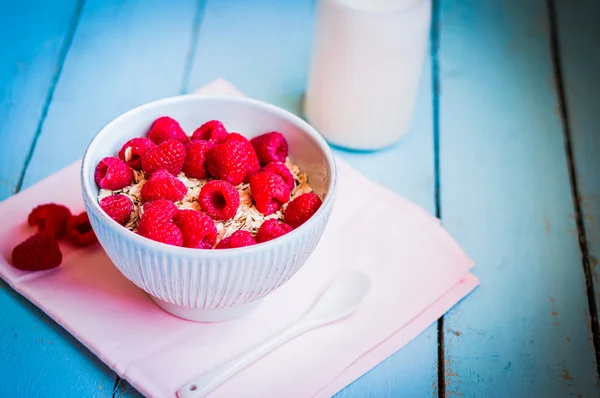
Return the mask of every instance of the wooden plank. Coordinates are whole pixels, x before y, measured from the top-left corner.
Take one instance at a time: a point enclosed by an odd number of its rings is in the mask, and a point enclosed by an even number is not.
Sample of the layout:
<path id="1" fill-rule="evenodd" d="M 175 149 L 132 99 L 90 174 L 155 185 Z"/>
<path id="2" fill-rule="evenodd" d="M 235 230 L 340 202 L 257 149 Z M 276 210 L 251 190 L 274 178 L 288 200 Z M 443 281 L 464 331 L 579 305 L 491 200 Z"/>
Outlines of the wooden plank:
<path id="1" fill-rule="evenodd" d="M 165 0 L 151 0 L 107 1 L 93 0 L 86 3 L 83 17 L 59 82 L 36 148 L 24 179 L 24 186 L 28 186 L 80 158 L 92 137 L 108 122 L 125 111 L 146 102 L 180 93 L 197 6 L 197 1 L 187 0 L 175 3 Z"/>
<path id="2" fill-rule="evenodd" d="M 440 70 L 440 128 L 441 212 L 444 225 L 476 262 L 475 272 L 481 279 L 481 287 L 445 317 L 445 354 L 446 396 L 496 396 L 519 397 L 570 396 L 598 396 L 595 356 L 589 322 L 589 313 L 569 180 L 568 166 L 551 61 L 547 7 L 544 1 L 457 1 L 441 1 L 439 62 Z"/>
<path id="3" fill-rule="evenodd" d="M 595 287 L 595 298 L 597 312 L 600 307 L 600 277 L 598 263 L 600 256 L 600 179 L 598 175 L 600 168 L 600 143 L 598 129 L 600 122 L 600 82 L 597 77 L 600 66 L 600 52 L 598 48 L 597 40 L 600 36 L 600 27 L 595 17 L 600 14 L 600 3 L 592 1 L 579 1 L 575 2 L 557 1 L 556 6 L 558 40 L 564 90 L 574 161 L 579 196 L 589 253 L 589 262 Z"/>
<path id="4" fill-rule="evenodd" d="M 0 157 L 3 166 L 0 170 L 0 200 L 13 194 L 19 182 L 23 167 L 56 77 L 57 70 L 61 61 L 61 50 L 65 51 L 78 7 L 77 0 L 66 0 L 52 3 L 30 0 L 17 2 L 5 2 L 0 13 L 0 36 L 2 40 L 2 52 L 0 66 L 0 143 Z"/>
<path id="5" fill-rule="evenodd" d="M 166 0 L 143 0 L 121 1 L 87 0 L 77 30 L 63 68 L 24 181 L 26 187 L 81 157 L 90 139 L 109 120 L 132 107 L 150 100 L 180 93 L 197 5 L 195 0 L 173 2 Z M 112 397 L 115 385 L 115 374 L 59 327 L 8 288 L 5 284 L 1 284 L 0 291 L 0 371 L 0 397 L 36 396 L 59 397 Z M 46 10 L 49 14 L 35 18 L 41 20 L 48 17 L 59 6 L 55 3 Z M 37 82 L 30 90 L 39 90 Z M 3 159 L 3 166 L 9 163 Z"/>
<path id="6" fill-rule="evenodd" d="M 304 90 L 309 59 L 313 23 L 312 14 L 313 9 L 312 0 L 301 0 L 284 2 L 276 0 L 247 1 L 243 0 L 215 1 L 207 1 L 187 91 L 191 91 L 219 77 L 224 78 L 232 83 L 248 96 L 276 104 L 286 109 L 298 112 Z"/>
<path id="7" fill-rule="evenodd" d="M 0 143 L 0 157 L 2 164 L 0 171 L 0 200 L 9 196 L 17 189 L 24 164 L 49 100 L 76 23 L 79 17 L 79 6 L 76 0 L 49 3 L 36 1 L 11 2 L 4 4 L 0 16 L 0 35 L 3 39 L 2 58 L 0 65 Z M 62 348 L 56 343 L 64 339 L 65 332 L 48 326 L 52 324 L 39 310 L 16 294 L 3 281 L 0 285 L 0 369 L 0 396 L 28 396 L 44 394 L 59 396 L 109 396 L 114 383 L 106 367 L 89 353 L 79 354 L 76 347 Z M 96 364 L 96 372 L 75 376 L 75 369 L 88 366 L 90 362 Z M 63 365 L 60 370 L 52 364 L 61 361 Z"/>
<path id="8" fill-rule="evenodd" d="M 312 36 L 313 3 L 309 0 L 289 2 L 266 0 L 247 2 L 242 0 L 223 2 L 207 1 L 187 91 L 191 91 L 219 76 L 228 80 L 249 96 L 267 101 L 301 115 L 301 99 L 305 86 Z M 414 124 L 411 131 L 399 145 L 382 152 L 366 154 L 335 151 L 368 176 L 414 201 L 434 214 L 433 146 L 430 68 L 429 63 L 425 70 Z M 337 395 L 341 397 L 430 396 L 437 385 L 437 343 L 436 328 L 434 324 L 410 344 Z"/>

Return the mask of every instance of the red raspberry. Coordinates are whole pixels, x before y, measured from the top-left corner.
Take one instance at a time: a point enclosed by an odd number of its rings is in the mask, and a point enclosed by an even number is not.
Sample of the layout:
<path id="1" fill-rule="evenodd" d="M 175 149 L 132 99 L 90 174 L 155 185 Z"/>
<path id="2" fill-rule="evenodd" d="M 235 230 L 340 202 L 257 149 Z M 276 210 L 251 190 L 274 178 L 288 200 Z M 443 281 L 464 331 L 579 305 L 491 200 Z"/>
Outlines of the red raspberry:
<path id="1" fill-rule="evenodd" d="M 255 150 L 261 165 L 263 166 L 273 162 L 285 162 L 286 158 L 288 155 L 288 145 L 286 140 L 283 135 L 277 132 L 271 132 L 255 137 L 250 141 L 252 144 Z"/>
<path id="2" fill-rule="evenodd" d="M 170 140 L 160 144 L 152 149 L 148 150 L 142 159 L 142 167 L 145 173 L 151 174 L 160 169 L 164 169 L 176 176 L 182 169 L 186 156 L 185 146 L 181 142 L 174 140 Z"/>
<path id="3" fill-rule="evenodd" d="M 86 212 L 83 212 L 77 215 L 71 216 L 68 221 L 66 232 L 67 236 L 71 242 L 79 246 L 86 246 L 91 245 L 97 242 L 97 238 L 90 224 L 88 216 Z"/>
<path id="4" fill-rule="evenodd" d="M 232 218 L 237 212 L 240 202 L 240 198 L 239 193 L 235 186 L 226 181 L 220 180 L 212 180 L 202 186 L 199 196 L 199 202 L 202 210 L 215 220 L 227 220 Z"/>
<path id="5" fill-rule="evenodd" d="M 108 190 L 119 190 L 131 184 L 134 180 L 134 174 L 131 168 L 121 160 L 115 157 L 104 157 L 98 164 L 95 170 L 95 180 L 99 187 Z"/>
<path id="6" fill-rule="evenodd" d="M 237 230 L 230 236 L 222 240 L 216 247 L 216 249 L 221 249 L 236 248 L 254 245 L 257 243 L 254 238 L 250 232 L 243 230 Z"/>
<path id="7" fill-rule="evenodd" d="M 318 210 L 322 203 L 321 199 L 315 193 L 306 193 L 297 197 L 289 203 L 285 211 L 284 216 L 286 223 L 295 228 L 297 228 L 305 222 Z"/>
<path id="8" fill-rule="evenodd" d="M 156 146 L 154 142 L 147 138 L 142 137 L 138 137 L 130 140 L 126 142 L 118 153 L 118 157 L 133 169 L 138 170 L 142 169 L 142 159 L 146 152 Z"/>
<path id="9" fill-rule="evenodd" d="M 173 221 L 181 231 L 183 235 L 183 246 L 188 248 L 211 249 L 216 242 L 217 236 L 217 230 L 213 221 L 205 214 L 198 211 L 186 209 L 187 210 L 178 210 L 174 217 Z"/>
<path id="10" fill-rule="evenodd" d="M 183 171 L 188 178 L 205 179 L 209 177 L 208 172 L 205 167 L 206 153 L 212 145 L 209 141 L 198 140 L 190 143 L 186 146 L 186 158 L 183 167 Z"/>
<path id="11" fill-rule="evenodd" d="M 242 135 L 234 132 L 235 133 L 231 133 L 227 136 L 226 141 L 237 141 L 245 143 L 249 143 L 248 139 Z"/>
<path id="12" fill-rule="evenodd" d="M 170 218 L 174 216 L 178 209 L 176 205 L 172 202 L 165 200 L 162 199 L 146 203 L 142 207 L 142 212 L 151 211 L 157 209 L 164 213 L 167 213 Z"/>
<path id="13" fill-rule="evenodd" d="M 28 223 L 30 227 L 38 226 L 40 232 L 44 232 L 53 238 L 57 238 L 65 232 L 67 222 L 71 214 L 70 210 L 65 206 L 51 203 L 38 206 L 32 210 L 28 217 Z"/>
<path id="14" fill-rule="evenodd" d="M 184 183 L 165 170 L 158 170 L 143 184 L 141 191 L 142 203 L 163 199 L 175 202 L 183 199 L 187 192 L 187 188 Z"/>
<path id="15" fill-rule="evenodd" d="M 15 268 L 25 271 L 37 271 L 48 270 L 59 266 L 62 261 L 62 255 L 58 243 L 49 235 L 43 232 L 38 232 L 28 238 L 13 249 L 12 254 L 12 263 Z"/>
<path id="16" fill-rule="evenodd" d="M 226 142 L 214 146 L 207 151 L 206 166 L 207 170 L 213 177 L 227 181 L 234 185 L 237 185 L 248 181 L 250 175 L 256 172 L 260 167 L 255 151 L 249 141 L 244 137 L 236 133 L 232 133 L 227 136 Z"/>
<path id="17" fill-rule="evenodd" d="M 223 143 L 227 137 L 228 133 L 227 131 L 221 122 L 217 120 L 212 120 L 205 123 L 193 132 L 191 139 L 193 141 L 199 140 L 210 141 L 217 143 Z"/>
<path id="18" fill-rule="evenodd" d="M 177 208 L 173 203 L 163 200 L 157 200 L 143 205 L 142 209 L 143 211 L 138 223 L 138 234 L 152 240 L 170 245 L 179 246 L 183 246 L 183 237 L 182 232 L 173 221 L 173 217 L 178 212 Z"/>
<path id="19" fill-rule="evenodd" d="M 160 144 L 169 140 L 176 140 L 184 143 L 189 141 L 187 136 L 177 121 L 169 117 L 165 116 L 159 118 L 154 121 L 147 135 L 147 137 L 155 143 Z"/>
<path id="20" fill-rule="evenodd" d="M 290 190 L 282 178 L 278 175 L 269 171 L 253 174 L 250 180 L 250 189 L 256 205 L 256 207 L 262 214 L 267 215 L 271 214 L 280 209 L 282 205 L 290 199 Z"/>
<path id="21" fill-rule="evenodd" d="M 116 194 L 103 198 L 99 203 L 100 207 L 107 213 L 107 215 L 121 225 L 125 225 L 130 220 L 131 214 L 133 210 L 133 203 L 130 198 L 124 195 Z"/>
<path id="22" fill-rule="evenodd" d="M 273 162 L 266 165 L 261 171 L 270 171 L 280 176 L 284 181 L 290 190 L 293 190 L 295 186 L 294 178 L 292 174 L 288 168 L 284 163 L 278 162 Z"/>
<path id="23" fill-rule="evenodd" d="M 292 227 L 284 223 L 280 222 L 275 219 L 268 219 L 261 225 L 256 235 L 256 243 L 262 243 L 277 238 L 284 235 L 293 230 Z"/>

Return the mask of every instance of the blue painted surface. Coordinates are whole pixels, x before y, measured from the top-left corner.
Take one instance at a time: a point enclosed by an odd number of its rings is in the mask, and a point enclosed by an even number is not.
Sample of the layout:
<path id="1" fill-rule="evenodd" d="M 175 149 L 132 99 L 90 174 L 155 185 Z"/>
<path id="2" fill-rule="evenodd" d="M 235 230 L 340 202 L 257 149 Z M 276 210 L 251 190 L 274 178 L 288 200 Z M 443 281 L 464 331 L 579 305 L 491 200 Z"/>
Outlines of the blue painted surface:
<path id="1" fill-rule="evenodd" d="M 187 91 L 191 91 L 219 77 L 224 78 L 232 83 L 248 96 L 276 104 L 288 110 L 299 113 L 302 94 L 304 90 L 310 49 L 312 38 L 313 16 L 313 1 L 305 0 L 283 2 L 278 0 L 263 0 L 253 1 L 239 0 L 217 1 L 206 1 Z"/>
<path id="2" fill-rule="evenodd" d="M 438 363 L 436 324 L 429 328 L 414 341 L 339 393 L 338 397 L 437 396 L 440 389 L 447 396 L 599 396 L 589 316 L 564 145 L 563 127 L 557 110 L 558 95 L 553 85 L 547 9 L 544 0 L 493 2 L 441 1 L 439 31 L 439 153 L 442 221 L 476 262 L 475 273 L 484 281 L 480 288 L 445 317 L 445 362 Z M 247 95 L 265 100 L 300 114 L 312 35 L 313 1 L 239 0 L 178 1 L 156 0 L 87 0 L 76 20 L 78 3 L 74 0 L 45 5 L 43 1 L 0 4 L 0 37 L 15 36 L 0 53 L 0 143 L 0 172 L 0 199 L 11 194 L 24 172 L 23 186 L 29 186 L 80 157 L 91 137 L 107 122 L 129 108 L 154 99 L 192 90 L 220 76 L 229 80 Z M 0 396 L 86 397 L 139 396 L 126 382 L 116 383 L 116 375 L 36 309 L 0 283 L 0 370 Z M 595 131 L 597 79 L 590 78 L 600 65 L 590 37 L 599 36 L 589 2 L 558 2 L 561 46 L 568 104 L 571 111 L 575 159 L 592 258 L 598 258 L 598 139 Z M 436 214 L 431 62 L 427 62 L 412 130 L 400 144 L 379 153 L 336 152 L 370 177 Z M 439 364 L 445 374 L 445 386 L 437 386 Z M 29 166 L 22 169 L 31 150 Z"/>
<path id="3" fill-rule="evenodd" d="M 187 61 L 197 4 L 194 0 L 179 1 L 175 4 L 167 0 L 138 0 L 123 1 L 87 0 L 70 51 L 67 57 L 35 149 L 24 179 L 24 188 L 80 158 L 88 143 L 99 130 L 111 120 L 128 109 L 155 99 L 179 94 Z M 58 140 L 59 136 L 67 141 Z"/>
<path id="4" fill-rule="evenodd" d="M 18 2 L 1 2 L 0 8 L 0 102 L 0 157 L 3 166 L 0 170 L 0 200 L 13 194 L 18 184 L 22 170 L 45 107 L 59 67 L 62 60 L 61 55 L 65 48 L 77 9 L 77 0 L 67 0 L 49 3 L 30 0 Z"/>
<path id="5" fill-rule="evenodd" d="M 77 1 L 60 1 L 53 4 L 29 1 L 2 3 L 0 15 L 0 40 L 1 44 L 0 69 L 0 157 L 0 200 L 10 196 L 18 186 L 20 176 L 61 63 L 61 54 L 68 41 L 78 6 Z M 115 379 L 111 371 L 39 310 L 15 293 L 5 283 L 0 282 L 0 376 L 0 397 L 31 396 L 59 396 L 111 397 Z"/>
<path id="6" fill-rule="evenodd" d="M 442 223 L 476 262 L 474 273 L 482 279 L 482 286 L 445 316 L 446 396 L 495 396 L 508 397 L 599 396 L 589 313 L 569 180 L 562 125 L 557 111 L 558 99 L 554 85 L 548 36 L 549 30 L 545 1 L 508 1 L 498 2 L 457 0 L 441 2 L 439 63 L 440 67 L 440 171 Z"/>

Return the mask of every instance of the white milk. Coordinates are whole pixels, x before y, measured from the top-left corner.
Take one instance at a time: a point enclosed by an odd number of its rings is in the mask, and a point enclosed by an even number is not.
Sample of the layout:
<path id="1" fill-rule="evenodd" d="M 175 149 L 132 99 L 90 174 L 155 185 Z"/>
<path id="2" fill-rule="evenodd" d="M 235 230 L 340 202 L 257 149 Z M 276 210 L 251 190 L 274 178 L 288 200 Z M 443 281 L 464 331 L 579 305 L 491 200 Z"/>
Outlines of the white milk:
<path id="1" fill-rule="evenodd" d="M 378 149 L 391 145 L 401 138 L 410 126 L 424 59 L 428 50 L 431 4 L 430 0 L 317 0 L 315 37 L 305 102 L 305 114 L 307 119 L 332 144 L 353 149 L 368 150 Z"/>

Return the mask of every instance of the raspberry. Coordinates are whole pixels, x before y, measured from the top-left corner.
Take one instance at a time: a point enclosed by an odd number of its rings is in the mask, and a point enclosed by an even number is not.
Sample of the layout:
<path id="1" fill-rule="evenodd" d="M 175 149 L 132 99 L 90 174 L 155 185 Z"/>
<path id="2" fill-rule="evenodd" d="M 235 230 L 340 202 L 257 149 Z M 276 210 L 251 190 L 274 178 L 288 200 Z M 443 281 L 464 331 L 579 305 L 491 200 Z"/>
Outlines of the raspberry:
<path id="1" fill-rule="evenodd" d="M 236 248 L 254 245 L 257 243 L 254 238 L 250 232 L 243 230 L 237 230 L 230 236 L 222 240 L 216 247 L 216 249 L 221 249 Z"/>
<path id="2" fill-rule="evenodd" d="M 266 165 L 261 171 L 270 171 L 280 176 L 284 181 L 290 190 L 293 190 L 295 186 L 294 178 L 287 166 L 283 163 L 279 162 L 273 162 Z"/>
<path id="3" fill-rule="evenodd" d="M 70 217 L 67 223 L 67 227 L 66 232 L 67 236 L 71 242 L 79 246 L 87 246 L 97 242 L 97 238 L 90 224 L 88 216 L 86 212 L 84 212 Z"/>
<path id="4" fill-rule="evenodd" d="M 28 217 L 28 223 L 30 227 L 38 226 L 40 232 L 44 232 L 52 238 L 57 238 L 65 232 L 67 222 L 71 214 L 69 209 L 65 206 L 51 203 L 38 206 L 34 208 Z"/>
<path id="5" fill-rule="evenodd" d="M 208 178 L 208 172 L 205 167 L 206 153 L 212 145 L 209 141 L 198 140 L 190 143 L 186 146 L 186 158 L 183 167 L 183 171 L 187 177 L 191 178 L 204 179 Z"/>
<path id="6" fill-rule="evenodd" d="M 242 135 L 238 133 L 232 133 L 227 136 L 226 141 L 237 141 L 245 143 L 249 143 L 248 139 Z"/>
<path id="7" fill-rule="evenodd" d="M 165 116 L 159 118 L 154 121 L 147 135 L 147 137 L 155 143 L 160 144 L 169 140 L 176 140 L 184 143 L 190 140 L 189 139 L 177 121 L 169 117 Z"/>
<path id="8" fill-rule="evenodd" d="M 183 246 L 188 248 L 211 249 L 216 242 L 217 234 L 217 230 L 213 221 L 205 214 L 195 210 L 185 209 L 187 210 L 178 210 L 173 219 L 174 222 L 181 231 L 183 236 Z"/>
<path id="9" fill-rule="evenodd" d="M 191 139 L 193 141 L 199 140 L 210 141 L 217 143 L 223 143 L 227 137 L 228 133 L 227 131 L 221 122 L 217 120 L 212 120 L 205 123 L 193 132 Z"/>
<path id="10" fill-rule="evenodd" d="M 12 263 L 15 268 L 25 271 L 37 271 L 48 270 L 59 266 L 62 261 L 62 255 L 58 243 L 49 235 L 43 232 L 38 232 L 25 240 L 15 247 L 12 252 Z"/>
<path id="11" fill-rule="evenodd" d="M 297 197 L 289 203 L 285 211 L 284 216 L 286 223 L 295 228 L 297 228 L 305 222 L 318 210 L 322 203 L 321 199 L 315 193 L 306 193 Z"/>
<path id="12" fill-rule="evenodd" d="M 131 168 L 121 160 L 115 157 L 104 157 L 98 164 L 95 170 L 95 180 L 100 188 L 110 190 L 118 190 L 131 184 L 134 179 L 134 174 Z"/>
<path id="13" fill-rule="evenodd" d="M 142 159 L 142 167 L 145 173 L 151 174 L 160 169 L 164 169 L 176 176 L 182 169 L 186 156 L 185 146 L 181 142 L 174 140 L 170 140 L 160 144 L 152 149 L 148 150 Z"/>
<path id="14" fill-rule="evenodd" d="M 172 218 L 177 211 L 177 206 L 172 202 L 166 200 L 160 199 L 162 200 L 158 200 L 146 203 L 142 207 L 142 212 L 151 211 L 157 209 L 164 213 L 168 214 L 168 217 Z"/>
<path id="15" fill-rule="evenodd" d="M 125 195 L 116 194 L 103 198 L 99 203 L 100 207 L 107 213 L 107 215 L 121 225 L 125 225 L 130 220 L 131 214 L 133 210 L 133 202 Z"/>
<path id="16" fill-rule="evenodd" d="M 187 188 L 184 183 L 164 169 L 162 169 L 155 172 L 142 186 L 141 193 L 142 203 L 163 199 L 175 202 L 183 199 L 187 192 Z"/>
<path id="17" fill-rule="evenodd" d="M 227 136 L 226 142 L 214 146 L 207 151 L 206 163 L 206 167 L 208 171 L 213 177 L 227 181 L 234 185 L 237 185 L 248 181 L 250 175 L 257 171 L 260 167 L 256 154 L 252 146 L 246 138 L 236 133 L 232 133 Z"/>
<path id="18" fill-rule="evenodd" d="M 267 215 L 271 214 L 280 209 L 282 205 L 288 201 L 290 197 L 290 190 L 282 178 L 278 175 L 270 171 L 255 173 L 250 179 L 250 184 L 251 192 L 257 208 L 262 214 Z"/>
<path id="19" fill-rule="evenodd" d="M 293 230 L 292 227 L 284 223 L 280 222 L 275 219 L 268 219 L 261 225 L 256 235 L 256 243 L 262 243 L 277 238 Z"/>
<path id="20" fill-rule="evenodd" d="M 133 169 L 138 170 L 142 169 L 142 159 L 146 152 L 156 146 L 154 142 L 147 138 L 141 137 L 137 137 L 139 138 L 134 138 L 126 142 L 118 153 L 118 157 Z"/>
<path id="21" fill-rule="evenodd" d="M 212 180 L 202 186 L 199 196 L 199 202 L 202 210 L 212 218 L 216 220 L 227 220 L 232 218 L 237 212 L 240 202 L 240 196 L 238 191 L 233 185 L 226 181 L 220 180 Z"/>
<path id="22" fill-rule="evenodd" d="M 138 223 L 138 234 L 152 240 L 170 245 L 179 246 L 183 246 L 183 237 L 182 232 L 173 221 L 173 217 L 177 212 L 177 208 L 173 203 L 163 200 L 157 200 L 143 205 L 143 211 Z"/>
<path id="23" fill-rule="evenodd" d="M 255 150 L 261 165 L 263 166 L 273 162 L 285 162 L 286 158 L 288 155 L 288 145 L 286 140 L 283 135 L 277 132 L 271 132 L 255 137 L 250 141 L 252 144 Z"/>

